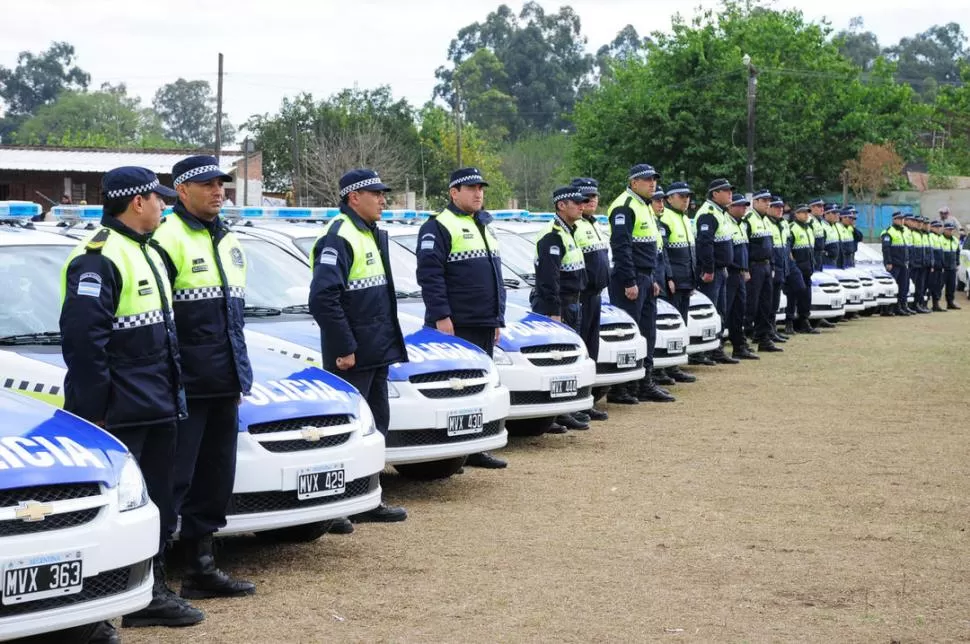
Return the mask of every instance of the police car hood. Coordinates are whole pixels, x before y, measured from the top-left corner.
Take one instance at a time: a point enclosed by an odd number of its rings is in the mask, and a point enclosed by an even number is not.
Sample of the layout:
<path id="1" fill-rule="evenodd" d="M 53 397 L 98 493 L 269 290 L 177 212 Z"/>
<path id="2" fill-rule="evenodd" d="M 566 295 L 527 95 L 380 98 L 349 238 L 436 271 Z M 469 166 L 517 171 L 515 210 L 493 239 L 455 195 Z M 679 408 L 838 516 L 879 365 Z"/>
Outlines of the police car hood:
<path id="1" fill-rule="evenodd" d="M 519 352 L 524 347 L 552 344 L 582 344 L 580 337 L 570 328 L 545 316 L 534 313 L 527 307 L 511 301 L 507 298 L 505 319 L 506 325 L 501 331 L 498 347 L 507 352 Z M 424 313 L 424 304 L 418 301 L 399 304 L 399 308 L 423 319 Z M 521 291 L 509 290 L 509 294 Z"/>
<path id="2" fill-rule="evenodd" d="M 850 272 L 843 269 L 825 267 L 822 269 L 822 273 L 832 276 L 835 280 L 839 281 L 849 279 L 853 279 L 858 280 L 858 276 L 853 274 Z"/>
<path id="3" fill-rule="evenodd" d="M 636 321 L 628 314 L 618 307 L 610 303 L 608 291 L 604 290 L 601 298 L 602 300 L 601 317 L 600 321 L 601 325 L 612 323 L 624 323 L 636 325 Z M 673 310 L 674 313 L 678 313 L 677 310 L 664 300 L 657 298 L 657 313 L 667 314 L 671 312 L 667 307 Z"/>
<path id="4" fill-rule="evenodd" d="M 406 381 L 413 375 L 444 371 L 479 368 L 488 371 L 493 365 L 485 352 L 468 342 L 423 326 L 423 317 L 418 317 L 401 311 L 398 316 L 410 362 L 393 364 L 389 367 L 388 378 L 392 381 Z M 271 336 L 305 348 L 312 352 L 312 359 L 317 362 L 320 358 L 320 328 L 310 316 L 301 316 L 275 322 L 267 322 L 253 325 L 252 329 L 265 336 Z M 407 305 L 399 304 L 399 308 L 403 309 Z"/>
<path id="5" fill-rule="evenodd" d="M 127 454 L 126 448 L 112 436 L 81 419 L 47 404 L 22 395 L 0 390 L 0 412 L 4 420 L 0 428 L 0 489 L 88 482 L 97 482 L 113 488 L 117 483 Z"/>
<path id="6" fill-rule="evenodd" d="M 832 271 L 827 270 L 825 273 L 819 272 L 814 272 L 811 277 L 812 286 L 818 286 L 834 284 L 838 285 L 838 280 L 834 275 Z"/>
<path id="7" fill-rule="evenodd" d="M 858 278 L 867 278 L 882 277 L 884 274 L 889 275 L 887 271 L 881 267 L 871 266 L 865 265 L 867 266 L 857 266 L 843 269 L 845 273 Z"/>
<path id="8" fill-rule="evenodd" d="M 690 306 L 713 306 L 712 300 L 705 295 L 699 291 L 695 290 L 690 297 Z"/>
<path id="9" fill-rule="evenodd" d="M 347 414 L 357 416 L 360 396 L 356 389 L 341 379 L 314 366 L 296 363 L 292 359 L 261 349 L 250 349 L 250 357 L 254 378 L 251 394 L 243 399 L 239 411 L 239 432 L 246 432 L 251 425 L 312 416 Z M 22 378 L 28 382 L 28 390 L 39 388 L 41 398 L 48 397 L 53 404 L 63 405 L 62 385 L 66 368 L 59 347 L 39 346 L 16 347 L 16 354 L 8 351 L 0 351 L 0 378 Z"/>

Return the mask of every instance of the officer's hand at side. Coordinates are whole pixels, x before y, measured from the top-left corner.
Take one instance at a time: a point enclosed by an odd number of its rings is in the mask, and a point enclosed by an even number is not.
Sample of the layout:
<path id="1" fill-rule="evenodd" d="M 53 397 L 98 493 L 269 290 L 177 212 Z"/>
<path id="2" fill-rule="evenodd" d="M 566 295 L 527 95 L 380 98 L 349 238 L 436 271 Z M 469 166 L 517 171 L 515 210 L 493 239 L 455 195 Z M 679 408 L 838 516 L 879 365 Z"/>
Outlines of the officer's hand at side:
<path id="1" fill-rule="evenodd" d="M 703 273 L 701 276 L 701 280 L 706 283 L 708 283 L 712 282 L 714 278 L 714 274 L 712 273 Z"/>
<path id="2" fill-rule="evenodd" d="M 887 271 L 892 271 L 893 264 L 886 264 L 885 267 Z"/>
<path id="3" fill-rule="evenodd" d="M 496 328 L 495 331 L 494 336 L 493 343 L 497 344 L 500 338 L 501 332 L 500 333 L 500 328 Z"/>
<path id="4" fill-rule="evenodd" d="M 746 272 L 742 272 L 743 277 L 745 282 L 746 282 L 750 281 L 751 277 L 750 273 L 745 271 Z"/>
<path id="5" fill-rule="evenodd" d="M 354 353 L 345 356 L 336 358 L 336 365 L 338 369 L 343 370 L 348 370 L 354 367 L 356 363 L 355 357 Z"/>
<path id="6" fill-rule="evenodd" d="M 557 322 L 562 322 L 562 317 L 558 315 L 553 315 L 549 317 L 551 318 L 551 319 Z"/>
<path id="7" fill-rule="evenodd" d="M 674 281 L 675 280 L 668 280 L 667 284 L 669 293 L 673 295 L 676 291 L 676 285 Z"/>
<path id="8" fill-rule="evenodd" d="M 455 335 L 454 327 L 450 317 L 446 317 L 436 322 L 436 326 L 437 330 L 448 335 Z"/>
<path id="9" fill-rule="evenodd" d="M 638 287 L 639 286 L 635 285 L 630 287 L 625 287 L 624 293 L 628 300 L 636 300 L 638 296 Z"/>
<path id="10" fill-rule="evenodd" d="M 653 295 L 654 297 L 658 297 L 660 293 L 660 284 L 656 282 L 654 282 L 653 287 Z"/>

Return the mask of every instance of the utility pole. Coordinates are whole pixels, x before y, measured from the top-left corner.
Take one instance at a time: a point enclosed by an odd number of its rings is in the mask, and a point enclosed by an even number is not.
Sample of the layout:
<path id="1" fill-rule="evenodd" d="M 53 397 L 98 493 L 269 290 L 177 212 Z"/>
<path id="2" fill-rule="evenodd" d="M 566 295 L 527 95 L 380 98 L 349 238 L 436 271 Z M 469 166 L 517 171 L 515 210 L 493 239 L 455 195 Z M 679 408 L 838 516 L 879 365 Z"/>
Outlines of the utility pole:
<path id="1" fill-rule="evenodd" d="M 298 135 L 297 122 L 294 120 L 292 127 L 292 131 L 291 140 L 292 144 L 293 182 L 293 206 L 301 205 L 299 191 L 301 182 L 300 177 L 300 159 L 298 141 Z"/>
<path id="2" fill-rule="evenodd" d="M 223 53 L 218 53 L 218 70 L 217 93 L 217 108 L 215 132 L 215 155 L 217 162 L 221 161 L 222 131 L 223 95 Z"/>
<path id="3" fill-rule="evenodd" d="M 457 147 L 456 154 L 458 167 L 462 167 L 462 136 L 461 101 L 461 91 L 460 86 L 456 79 L 455 84 L 455 91 L 456 95 L 455 104 L 456 128 L 457 133 L 456 138 Z"/>
<path id="4" fill-rule="evenodd" d="M 751 59 L 749 55 L 745 54 L 742 59 L 743 64 L 747 67 L 748 75 L 748 82 L 747 105 L 748 114 L 747 135 L 747 167 L 746 171 L 747 191 L 749 195 L 753 195 L 754 175 L 754 154 L 755 132 L 755 112 L 757 77 L 757 71 L 751 63 Z"/>
<path id="5" fill-rule="evenodd" d="M 243 183 L 243 206 L 248 206 L 248 161 L 250 141 L 248 136 L 244 139 L 243 146 L 243 172 L 244 176 Z"/>

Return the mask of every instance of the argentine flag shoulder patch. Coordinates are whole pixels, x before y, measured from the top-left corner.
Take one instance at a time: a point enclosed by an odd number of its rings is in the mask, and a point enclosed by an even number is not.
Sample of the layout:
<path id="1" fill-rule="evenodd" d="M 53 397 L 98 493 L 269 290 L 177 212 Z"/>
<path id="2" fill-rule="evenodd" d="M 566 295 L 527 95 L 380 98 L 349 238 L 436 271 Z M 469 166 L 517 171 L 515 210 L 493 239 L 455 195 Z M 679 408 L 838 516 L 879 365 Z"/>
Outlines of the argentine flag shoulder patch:
<path id="1" fill-rule="evenodd" d="M 320 264 L 334 266 L 337 264 L 338 255 L 337 250 L 331 247 L 326 247 L 321 250 L 318 262 Z"/>
<path id="2" fill-rule="evenodd" d="M 92 297 L 96 298 L 100 297 L 102 285 L 102 279 L 99 274 L 92 272 L 85 272 L 80 277 L 78 282 L 77 291 L 77 295 Z"/>

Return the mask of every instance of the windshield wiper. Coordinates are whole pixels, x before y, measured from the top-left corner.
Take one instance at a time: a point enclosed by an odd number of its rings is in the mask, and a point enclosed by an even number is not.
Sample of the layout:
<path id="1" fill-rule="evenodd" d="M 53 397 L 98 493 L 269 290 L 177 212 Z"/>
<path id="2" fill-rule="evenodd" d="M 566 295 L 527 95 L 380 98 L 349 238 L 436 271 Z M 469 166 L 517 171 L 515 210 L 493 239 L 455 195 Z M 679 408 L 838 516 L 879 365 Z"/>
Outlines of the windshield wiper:
<path id="1" fill-rule="evenodd" d="M 281 309 L 282 313 L 291 314 L 310 314 L 309 304 L 299 304 L 295 305 L 286 306 Z"/>
<path id="2" fill-rule="evenodd" d="M 244 313 L 246 316 L 257 317 L 265 317 L 278 316 L 282 314 L 282 310 L 274 307 L 254 306 L 244 306 Z"/>
<path id="3" fill-rule="evenodd" d="M 61 343 L 61 336 L 60 332 L 40 332 L 36 333 L 19 334 L 0 337 L 0 345 L 29 345 L 33 344 L 44 345 L 56 345 Z"/>

